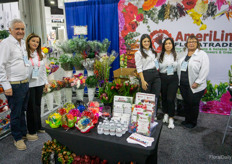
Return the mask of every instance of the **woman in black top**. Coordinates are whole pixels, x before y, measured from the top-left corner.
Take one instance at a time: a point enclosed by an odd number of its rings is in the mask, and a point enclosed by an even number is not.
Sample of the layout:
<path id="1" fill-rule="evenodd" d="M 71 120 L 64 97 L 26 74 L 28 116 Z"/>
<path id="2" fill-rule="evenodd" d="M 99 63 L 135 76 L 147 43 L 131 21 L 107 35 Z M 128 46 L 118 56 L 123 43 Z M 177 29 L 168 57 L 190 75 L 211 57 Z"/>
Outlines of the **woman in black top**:
<path id="1" fill-rule="evenodd" d="M 164 40 L 162 47 L 162 51 L 160 55 L 159 62 L 160 69 L 161 85 L 162 106 L 162 107 L 164 114 L 163 122 L 165 123 L 169 123 L 168 128 L 174 129 L 174 123 L 175 105 L 175 100 L 178 87 L 177 65 L 177 54 L 176 54 L 174 42 L 172 38 L 168 38 Z"/>

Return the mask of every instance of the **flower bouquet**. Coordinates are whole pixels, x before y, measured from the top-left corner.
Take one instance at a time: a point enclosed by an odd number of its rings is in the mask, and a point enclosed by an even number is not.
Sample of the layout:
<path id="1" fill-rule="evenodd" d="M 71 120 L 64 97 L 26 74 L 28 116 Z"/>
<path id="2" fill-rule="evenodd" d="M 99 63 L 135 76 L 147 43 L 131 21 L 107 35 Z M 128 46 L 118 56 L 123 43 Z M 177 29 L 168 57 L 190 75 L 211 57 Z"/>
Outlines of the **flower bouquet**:
<path id="1" fill-rule="evenodd" d="M 61 104 L 61 91 L 60 91 L 63 86 L 63 82 L 61 81 L 57 81 L 53 80 L 51 84 L 52 87 L 54 92 L 53 91 L 54 95 L 54 98 L 57 105 L 60 106 Z"/>
<path id="2" fill-rule="evenodd" d="M 94 65 L 95 59 L 93 58 L 87 58 L 81 61 L 81 62 L 85 69 L 87 70 L 88 76 L 92 76 L 94 74 L 93 69 L 94 71 Z"/>
<path id="3" fill-rule="evenodd" d="M 82 111 L 81 117 L 77 122 L 75 125 L 76 128 L 82 132 L 80 133 L 85 133 L 89 132 L 93 127 L 94 129 L 94 124 L 96 124 L 98 120 L 98 116 L 94 115 L 92 112 L 88 111 L 84 111 L 83 113 Z"/>
<path id="4" fill-rule="evenodd" d="M 46 120 L 46 124 L 49 124 L 51 128 L 58 128 L 61 124 L 61 115 L 58 113 L 52 113 L 54 114 L 50 114 L 48 118 L 48 120 Z"/>
<path id="5" fill-rule="evenodd" d="M 74 127 L 75 124 L 77 120 L 77 117 L 73 116 L 73 115 L 69 113 L 67 114 L 62 115 L 61 121 L 61 125 L 64 129 L 68 129 Z"/>
<path id="6" fill-rule="evenodd" d="M 67 113 L 67 110 L 65 108 L 61 108 L 56 111 L 61 115 L 61 116 Z"/>
<path id="7" fill-rule="evenodd" d="M 64 79 L 65 89 L 66 101 L 68 102 L 72 102 L 72 89 L 71 86 L 72 88 L 71 83 L 73 82 L 73 78 L 66 77 L 62 78 Z"/>
<path id="8" fill-rule="evenodd" d="M 84 94 L 84 90 L 85 86 L 86 77 L 82 76 L 84 75 L 80 73 L 81 74 L 75 75 L 74 76 L 74 80 L 72 84 L 70 85 L 76 89 L 77 100 L 79 100 L 83 101 Z"/>
<path id="9" fill-rule="evenodd" d="M 93 114 L 98 114 L 99 112 L 99 103 L 96 101 L 92 101 L 88 103 L 88 110 L 92 111 Z"/>
<path id="10" fill-rule="evenodd" d="M 75 105 L 72 103 L 67 103 L 63 105 L 65 106 L 64 107 L 68 113 L 71 109 L 75 109 Z"/>
<path id="11" fill-rule="evenodd" d="M 118 55 L 115 51 L 111 51 L 113 52 L 108 56 L 106 55 L 102 57 L 95 61 L 94 70 L 95 75 L 96 73 L 97 78 L 99 81 L 106 80 L 108 81 L 109 79 L 111 65 Z"/>
<path id="12" fill-rule="evenodd" d="M 88 76 L 86 80 L 86 84 L 88 88 L 88 95 L 89 101 L 93 101 L 93 100 L 95 93 L 96 88 L 98 81 L 96 78 L 96 76 Z"/>

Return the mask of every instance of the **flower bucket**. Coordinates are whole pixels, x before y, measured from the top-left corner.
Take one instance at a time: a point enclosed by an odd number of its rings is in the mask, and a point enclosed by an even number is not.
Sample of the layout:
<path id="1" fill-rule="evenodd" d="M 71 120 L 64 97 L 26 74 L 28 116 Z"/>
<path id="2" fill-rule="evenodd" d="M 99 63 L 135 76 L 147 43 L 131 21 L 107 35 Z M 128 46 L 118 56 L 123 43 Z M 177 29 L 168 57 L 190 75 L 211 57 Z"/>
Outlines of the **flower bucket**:
<path id="1" fill-rule="evenodd" d="M 42 96 L 41 103 L 41 115 L 45 114 L 44 113 L 45 100 L 45 96 Z"/>
<path id="2" fill-rule="evenodd" d="M 53 92 L 49 92 L 51 93 L 47 93 L 46 96 L 46 102 L 48 110 L 51 111 L 53 110 L 53 103 L 54 99 Z"/>
<path id="3" fill-rule="evenodd" d="M 94 71 L 92 70 L 87 70 L 88 77 L 89 76 L 93 76 L 94 75 Z"/>
<path id="4" fill-rule="evenodd" d="M 70 77 L 70 79 L 73 75 L 73 70 L 68 70 L 70 71 L 64 71 L 64 77 Z"/>
<path id="5" fill-rule="evenodd" d="M 72 88 L 65 88 L 65 90 L 66 102 L 72 102 Z"/>
<path id="6" fill-rule="evenodd" d="M 56 90 L 58 91 L 54 91 L 54 96 L 55 102 L 59 107 L 61 104 L 61 90 Z"/>
<path id="7" fill-rule="evenodd" d="M 84 93 L 84 89 L 76 89 L 76 96 L 77 100 L 79 100 L 83 101 Z"/>
<path id="8" fill-rule="evenodd" d="M 64 105 L 65 99 L 65 88 L 63 88 L 60 90 L 61 94 L 61 100 Z"/>
<path id="9" fill-rule="evenodd" d="M 95 94 L 95 92 L 96 88 L 88 88 L 88 96 L 89 102 L 92 101 L 93 101 Z"/>
<path id="10" fill-rule="evenodd" d="M 99 55 L 100 57 L 107 56 L 107 52 L 103 52 L 99 53 Z"/>
<path id="11" fill-rule="evenodd" d="M 48 81 L 51 81 L 55 79 L 54 74 L 55 73 L 51 73 L 51 74 L 47 76 Z"/>

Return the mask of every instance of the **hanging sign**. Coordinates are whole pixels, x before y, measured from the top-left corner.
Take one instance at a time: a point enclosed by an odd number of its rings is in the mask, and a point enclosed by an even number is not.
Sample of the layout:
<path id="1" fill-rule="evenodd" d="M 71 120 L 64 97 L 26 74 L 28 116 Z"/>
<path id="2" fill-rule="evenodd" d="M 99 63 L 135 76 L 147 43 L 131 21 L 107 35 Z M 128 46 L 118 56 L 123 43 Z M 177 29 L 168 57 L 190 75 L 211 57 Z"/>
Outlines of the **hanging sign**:
<path id="1" fill-rule="evenodd" d="M 74 26 L 74 35 L 87 35 L 87 25 L 85 26 Z"/>

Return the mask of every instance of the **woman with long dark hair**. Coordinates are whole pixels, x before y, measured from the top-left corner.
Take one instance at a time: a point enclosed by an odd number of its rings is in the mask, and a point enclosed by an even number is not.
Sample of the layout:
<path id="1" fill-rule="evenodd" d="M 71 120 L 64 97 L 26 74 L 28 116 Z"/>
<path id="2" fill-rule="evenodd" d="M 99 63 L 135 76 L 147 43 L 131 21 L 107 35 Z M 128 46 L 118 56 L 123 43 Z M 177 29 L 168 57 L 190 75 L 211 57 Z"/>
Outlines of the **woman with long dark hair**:
<path id="1" fill-rule="evenodd" d="M 176 127 L 174 125 L 175 105 L 175 100 L 178 87 L 177 65 L 177 54 L 176 54 L 174 42 L 172 38 L 166 38 L 163 43 L 162 45 L 162 49 L 159 60 L 160 71 L 161 83 L 161 91 L 162 103 L 162 107 L 164 114 L 163 122 L 165 123 L 169 123 L 168 128 L 174 129 L 172 128 Z"/>
<path id="2" fill-rule="evenodd" d="M 153 48 L 152 49 L 152 44 L 150 36 L 148 34 L 144 34 L 141 36 L 140 43 L 140 50 L 135 53 L 135 60 L 136 68 L 140 78 L 141 82 L 141 88 L 142 92 L 147 93 L 151 93 L 156 95 L 157 101 L 158 99 L 160 94 L 161 84 L 159 72 L 159 65 L 158 61 L 157 54 Z"/>
<path id="3" fill-rule="evenodd" d="M 28 107 L 26 117 L 27 115 L 27 126 L 28 130 L 27 139 L 31 141 L 34 141 L 38 139 L 37 132 L 45 132 L 41 125 L 41 102 L 44 85 L 46 88 L 46 84 L 48 84 L 46 73 L 46 69 L 44 60 L 44 56 L 41 51 L 41 38 L 37 35 L 33 33 L 27 37 L 26 42 L 26 48 L 30 65 L 29 70 L 29 93 L 30 91 L 29 98 Z"/>

